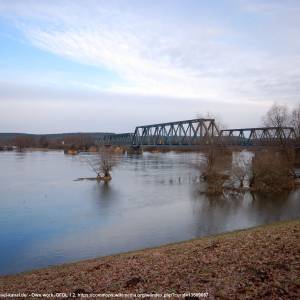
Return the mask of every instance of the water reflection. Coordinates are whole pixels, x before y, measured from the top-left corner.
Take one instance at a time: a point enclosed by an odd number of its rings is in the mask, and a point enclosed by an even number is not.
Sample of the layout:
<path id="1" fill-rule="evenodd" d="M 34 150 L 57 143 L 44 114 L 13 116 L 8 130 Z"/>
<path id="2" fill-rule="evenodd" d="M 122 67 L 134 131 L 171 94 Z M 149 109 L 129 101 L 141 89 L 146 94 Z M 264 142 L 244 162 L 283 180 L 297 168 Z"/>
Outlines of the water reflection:
<path id="1" fill-rule="evenodd" d="M 95 185 L 94 186 L 93 192 L 96 194 L 94 198 L 104 200 L 113 200 L 114 196 L 115 196 L 109 182 L 102 182 Z"/>
<path id="2" fill-rule="evenodd" d="M 95 212 L 99 214 L 99 215 L 108 214 L 112 212 L 116 209 L 115 207 L 117 206 L 119 196 L 118 195 L 118 191 L 113 187 L 112 187 L 110 182 L 94 182 L 96 183 L 91 186 L 90 192 L 90 196 L 92 200 L 93 198 L 93 203 L 95 206 Z"/>
<path id="3" fill-rule="evenodd" d="M 247 194 L 223 197 L 214 197 L 199 193 L 202 184 L 199 179 L 199 171 L 196 167 L 204 156 L 200 153 L 146 153 L 142 155 L 120 156 L 120 162 L 112 171 L 112 181 L 107 183 L 94 181 L 73 181 L 81 177 L 90 177 L 94 175 L 86 164 L 78 157 L 65 155 L 61 152 L 50 151 L 48 152 L 0 153 L 0 166 L 6 171 L 0 173 L 0 237 L 1 241 L 0 260 L 0 274 L 6 274 L 71 261 L 159 245 L 256 225 L 300 216 L 300 190 L 289 194 L 271 195 Z"/>
<path id="4" fill-rule="evenodd" d="M 280 220 L 291 219 L 299 217 L 299 207 L 300 191 L 298 190 L 290 193 L 274 194 L 260 194 L 247 192 L 245 193 L 232 193 L 228 195 L 207 195 L 201 194 L 194 198 L 193 212 L 196 216 L 195 218 L 197 221 L 195 225 L 197 237 L 206 234 L 211 234 L 254 226 L 260 224 L 265 224 Z"/>

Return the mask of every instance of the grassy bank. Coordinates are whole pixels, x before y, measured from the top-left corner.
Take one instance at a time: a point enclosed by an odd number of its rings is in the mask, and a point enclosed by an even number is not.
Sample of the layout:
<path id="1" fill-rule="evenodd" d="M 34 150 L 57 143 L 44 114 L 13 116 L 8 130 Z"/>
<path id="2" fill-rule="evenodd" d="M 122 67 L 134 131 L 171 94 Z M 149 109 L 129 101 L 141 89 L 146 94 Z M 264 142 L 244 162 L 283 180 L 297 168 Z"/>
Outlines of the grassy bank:
<path id="1" fill-rule="evenodd" d="M 281 222 L 249 229 L 159 247 L 75 263 L 62 265 L 16 275 L 0 277 L 0 293 L 8 292 L 45 293 L 67 292 L 98 293 L 176 293 L 192 292 L 194 293 L 207 292 L 210 298 L 231 299 L 299 299 L 300 291 L 300 220 Z"/>

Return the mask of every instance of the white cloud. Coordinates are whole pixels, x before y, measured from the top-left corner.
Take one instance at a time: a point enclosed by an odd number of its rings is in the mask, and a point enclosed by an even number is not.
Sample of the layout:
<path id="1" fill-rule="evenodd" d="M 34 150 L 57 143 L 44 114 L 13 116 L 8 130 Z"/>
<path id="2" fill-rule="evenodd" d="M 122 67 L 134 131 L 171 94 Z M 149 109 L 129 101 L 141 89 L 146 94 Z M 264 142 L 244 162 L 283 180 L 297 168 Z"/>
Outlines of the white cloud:
<path id="1" fill-rule="evenodd" d="M 299 92 L 298 88 L 287 95 L 287 88 L 291 78 L 300 77 L 300 61 L 298 56 L 288 57 L 281 55 L 273 56 L 270 49 L 262 49 L 242 44 L 237 42 L 240 34 L 237 29 L 233 30 L 223 24 L 203 24 L 200 19 L 198 23 L 173 25 L 163 19 L 151 20 L 151 15 L 138 15 L 132 6 L 128 5 L 128 9 L 123 11 L 114 3 L 94 1 L 86 1 L 84 8 L 81 1 L 61 1 L 57 2 L 25 1 L 14 1 L 10 4 L 2 1 L 0 5 L 0 10 L 12 17 L 17 16 L 19 26 L 32 44 L 45 50 L 85 64 L 89 64 L 111 69 L 124 79 L 122 84 L 112 86 L 111 90 L 116 92 L 186 97 L 200 97 L 212 99 L 218 99 L 222 98 L 240 101 L 247 99 L 254 101 L 270 95 L 274 98 L 287 97 L 294 97 L 294 92 Z M 255 10 L 264 11 L 270 7 L 270 3 L 264 5 L 260 2 L 246 7 Z M 293 70 L 287 65 L 293 60 Z"/>
<path id="2" fill-rule="evenodd" d="M 194 118 L 200 115 L 205 116 L 207 112 L 211 112 L 216 116 L 221 118 L 228 127 L 235 127 L 254 126 L 260 124 L 260 116 L 258 110 L 264 111 L 269 107 L 267 102 L 254 103 L 249 101 L 240 106 L 233 102 L 227 101 L 225 105 L 223 101 L 212 101 L 204 99 L 188 98 L 182 99 L 178 98 L 138 95 L 129 95 L 78 89 L 56 89 L 48 87 L 42 87 L 14 84 L 0 81 L 0 127 L 2 131 L 52 133 L 50 132 L 87 131 L 132 132 L 136 126 L 141 125 Z"/>
<path id="3" fill-rule="evenodd" d="M 176 98 L 192 98 L 204 104 L 211 103 L 229 105 L 254 105 L 258 108 L 265 108 L 274 101 L 292 104 L 299 100 L 300 86 L 300 44 L 298 39 L 300 22 L 291 11 L 291 7 L 298 11 L 300 5 L 290 0 L 286 8 L 277 1 L 250 1 L 236 1 L 232 8 L 236 11 L 231 16 L 232 20 L 226 21 L 226 11 L 223 19 L 206 16 L 206 11 L 199 8 L 198 15 L 190 10 L 191 20 L 180 18 L 173 22 L 162 13 L 147 12 L 147 8 L 141 11 L 136 7 L 137 2 L 109 1 L 36 1 L 32 0 L 16 1 L 0 1 L 0 16 L 7 18 L 19 28 L 30 43 L 44 50 L 81 63 L 111 70 L 122 78 L 122 82 L 113 83 L 103 91 L 107 92 L 132 95 L 155 95 L 166 101 Z M 247 14 L 248 21 L 234 21 L 235 14 Z M 170 9 L 175 18 L 181 15 L 175 3 Z M 82 82 L 82 87 L 89 86 L 89 82 Z"/>
<path id="4" fill-rule="evenodd" d="M 67 29 L 61 30 L 52 29 L 46 30 L 36 29 L 26 29 L 25 33 L 29 40 L 35 45 L 43 49 L 83 63 L 107 68 L 116 72 L 124 79 L 125 84 L 113 87 L 113 91 L 135 93 L 184 96 L 188 97 L 200 95 L 206 97 L 217 96 L 210 85 L 215 85 L 216 81 L 212 81 L 199 74 L 199 70 L 194 69 L 189 66 L 183 66 L 183 58 L 172 55 L 171 51 L 180 52 L 180 43 L 177 39 L 169 40 L 157 34 L 156 37 L 142 37 L 142 31 L 121 28 L 118 30 L 114 29 L 110 29 L 100 24 L 96 26 L 93 24 L 87 28 L 83 28 L 70 25 Z"/>

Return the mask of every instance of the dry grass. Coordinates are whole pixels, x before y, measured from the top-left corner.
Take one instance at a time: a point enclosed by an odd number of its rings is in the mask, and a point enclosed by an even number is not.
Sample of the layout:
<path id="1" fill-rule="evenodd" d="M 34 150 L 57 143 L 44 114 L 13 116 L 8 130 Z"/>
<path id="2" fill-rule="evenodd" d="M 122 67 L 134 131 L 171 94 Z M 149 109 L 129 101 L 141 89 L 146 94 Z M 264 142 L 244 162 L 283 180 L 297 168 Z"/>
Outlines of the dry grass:
<path id="1" fill-rule="evenodd" d="M 300 291 L 300 219 L 251 229 L 164 246 L 157 248 L 123 254 L 58 266 L 13 276 L 0 277 L 0 292 L 73 292 L 79 290 L 83 292 L 120 293 L 149 293 L 153 292 L 162 293 L 209 292 L 209 299 L 299 299 Z"/>

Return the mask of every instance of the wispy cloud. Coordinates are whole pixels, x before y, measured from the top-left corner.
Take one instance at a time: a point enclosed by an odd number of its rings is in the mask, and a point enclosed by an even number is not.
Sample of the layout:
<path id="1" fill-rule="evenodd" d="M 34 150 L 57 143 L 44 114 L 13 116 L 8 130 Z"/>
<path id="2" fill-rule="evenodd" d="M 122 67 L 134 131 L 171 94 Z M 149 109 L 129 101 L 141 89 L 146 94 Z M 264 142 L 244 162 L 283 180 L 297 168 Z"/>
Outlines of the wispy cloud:
<path id="1" fill-rule="evenodd" d="M 183 1 L 97 1 L 93 0 L 81 1 L 39 1 L 35 0 L 7 1 L 0 0 L 0 17 L 19 30 L 27 42 L 40 49 L 66 59 L 85 65 L 89 65 L 115 73 L 122 80 L 112 81 L 104 86 L 88 80 L 79 82 L 77 86 L 84 89 L 91 88 L 107 93 L 128 95 L 157 96 L 160 101 L 172 101 L 176 98 L 189 98 L 190 103 L 207 103 L 236 105 L 240 104 L 266 108 L 273 101 L 283 102 L 292 105 L 299 100 L 300 88 L 300 46 L 299 37 L 300 20 L 298 16 L 300 5 L 298 1 L 270 1 L 264 0 L 251 2 L 240 0 L 226 2 L 217 13 L 213 4 L 190 0 Z M 60 82 L 64 81 L 58 76 Z"/>
<path id="2" fill-rule="evenodd" d="M 199 20 L 188 23 L 181 22 L 173 24 L 160 15 L 158 19 L 152 19 L 151 13 L 140 15 L 133 2 L 127 2 L 126 10 L 119 2 L 85 1 L 84 7 L 81 1 L 9 1 L 1 1 L 0 11 L 15 20 L 27 39 L 34 45 L 42 49 L 78 62 L 97 66 L 114 71 L 123 79 L 122 83 L 112 85 L 108 90 L 123 93 L 146 94 L 185 97 L 201 97 L 209 99 L 217 99 L 221 98 L 242 101 L 248 99 L 252 101 L 266 99 L 270 101 L 289 98 L 293 101 L 300 89 L 298 83 L 300 75 L 300 60 L 298 54 L 273 53 L 272 45 L 261 45 L 255 41 L 255 36 L 246 37 L 244 32 L 220 20 L 209 22 L 200 20 L 203 14 L 199 6 Z M 284 18 L 283 22 L 290 22 L 278 2 L 255 1 L 241 7 L 246 11 L 257 14 L 272 10 Z M 295 36 L 289 41 L 293 43 Z M 292 62 L 293 68 L 289 68 Z M 249 42 L 254 44 L 243 44 Z"/>

